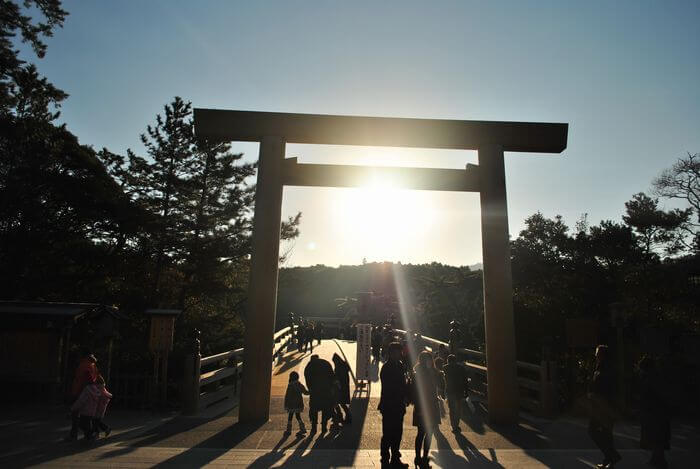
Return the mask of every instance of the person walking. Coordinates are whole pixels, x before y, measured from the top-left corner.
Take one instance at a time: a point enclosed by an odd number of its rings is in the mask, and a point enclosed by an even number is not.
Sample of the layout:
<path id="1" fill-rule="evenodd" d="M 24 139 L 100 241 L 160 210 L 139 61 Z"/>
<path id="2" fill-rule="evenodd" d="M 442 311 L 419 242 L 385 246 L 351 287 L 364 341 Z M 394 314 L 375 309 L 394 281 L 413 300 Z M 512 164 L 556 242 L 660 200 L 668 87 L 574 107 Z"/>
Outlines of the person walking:
<path id="1" fill-rule="evenodd" d="M 102 375 L 98 375 L 96 382 L 96 384 L 99 394 L 98 400 L 93 419 L 92 420 L 92 427 L 95 437 L 99 437 L 99 432 L 104 432 L 106 438 L 111 432 L 111 428 L 106 424 L 103 421 L 106 411 L 108 405 L 113 396 L 106 388 L 106 383 Z"/>
<path id="2" fill-rule="evenodd" d="M 335 378 L 331 364 L 326 360 L 318 358 L 318 355 L 312 355 L 310 360 L 303 371 L 310 395 L 309 411 L 309 415 L 311 426 L 311 433 L 317 433 L 318 413 L 321 412 L 322 418 L 322 433 L 326 433 L 328 420 L 332 417 L 331 413 L 333 404 L 332 389 L 333 383 Z"/>
<path id="3" fill-rule="evenodd" d="M 285 409 L 288 413 L 288 418 L 287 427 L 285 433 L 287 435 L 291 434 L 293 416 L 295 417 L 299 425 L 299 432 L 296 434 L 300 436 L 307 432 L 303 421 L 301 417 L 301 413 L 304 409 L 303 394 L 309 395 L 309 392 L 303 384 L 299 380 L 299 374 L 295 371 L 291 371 L 289 378 L 289 383 L 285 395 L 284 405 Z"/>
<path id="4" fill-rule="evenodd" d="M 665 378 L 662 369 L 657 361 L 646 355 L 639 364 L 640 380 L 640 421 L 641 425 L 640 442 L 640 448 L 651 451 L 650 465 L 658 469 L 666 469 L 669 465 L 665 458 L 665 450 L 670 449 L 670 400 L 668 396 L 669 380 Z"/>
<path id="5" fill-rule="evenodd" d="M 433 434 L 441 421 L 438 392 L 441 378 L 434 366 L 432 354 L 427 351 L 420 352 L 418 363 L 414 369 L 413 401 L 414 405 L 413 424 L 418 430 L 415 441 L 415 465 L 422 469 L 430 468 L 429 459 L 429 453 Z"/>
<path id="6" fill-rule="evenodd" d="M 309 322 L 307 325 L 306 336 L 307 343 L 307 347 L 310 349 L 310 353 L 314 354 L 313 353 L 313 349 L 314 345 L 313 343 L 315 334 L 315 327 L 313 323 Z"/>
<path id="7" fill-rule="evenodd" d="M 90 441 L 95 440 L 95 434 L 92 426 L 93 418 L 95 417 L 97 408 L 101 394 L 96 383 L 90 383 L 85 386 L 78 397 L 71 407 L 71 411 L 79 416 L 79 425 L 84 435 L 84 439 Z"/>
<path id="8" fill-rule="evenodd" d="M 381 333 L 378 326 L 374 326 L 372 329 L 371 342 L 373 361 L 378 363 L 380 358 L 381 342 L 382 342 Z"/>
<path id="9" fill-rule="evenodd" d="M 297 334 L 298 348 L 299 352 L 305 353 L 306 349 L 306 325 L 303 319 L 301 319 L 297 330 Z"/>
<path id="10" fill-rule="evenodd" d="M 394 338 L 393 330 L 392 330 L 387 323 L 383 328 L 382 333 L 382 358 L 388 359 L 389 350 L 389 345 L 393 342 Z"/>
<path id="11" fill-rule="evenodd" d="M 338 412 L 338 420 L 342 420 L 343 423 L 348 424 L 352 423 L 352 417 L 350 411 L 350 390 L 349 381 L 350 367 L 347 362 L 340 357 L 336 352 L 332 358 L 334 365 L 334 370 L 335 378 L 338 383 L 338 393 L 336 403 L 343 411 L 345 415 L 343 419 L 339 410 Z"/>
<path id="12" fill-rule="evenodd" d="M 622 459 L 621 455 L 617 452 L 614 446 L 613 431 L 615 416 L 613 401 L 615 393 L 614 381 L 614 373 L 609 355 L 609 348 L 605 345 L 598 345 L 595 354 L 595 368 L 589 384 L 590 417 L 588 431 L 591 438 L 604 455 L 603 463 L 597 465 L 597 469 L 611 469 Z"/>
<path id="13" fill-rule="evenodd" d="M 406 402 L 408 395 L 408 386 L 404 366 L 401 360 L 401 344 L 394 342 L 388 345 L 388 360 L 382 367 L 380 372 L 381 394 L 378 409 L 382 415 L 381 462 L 383 469 L 393 468 L 406 469 L 409 465 L 400 461 L 401 455 L 399 451 L 403 432 L 403 421 L 406 410 Z"/>
<path id="14" fill-rule="evenodd" d="M 438 357 L 442 359 L 445 364 L 447 363 L 448 357 L 450 354 L 449 350 L 445 344 L 441 343 L 438 348 Z"/>
<path id="15" fill-rule="evenodd" d="M 434 364 L 437 371 L 440 377 L 439 381 L 438 396 L 443 402 L 446 398 L 446 387 L 444 367 L 445 365 L 445 360 L 438 355 L 434 360 Z M 444 411 L 440 413 L 444 416 Z"/>
<path id="16" fill-rule="evenodd" d="M 457 350 L 461 344 L 461 335 L 460 326 L 459 322 L 455 321 L 451 321 L 450 325 L 451 327 L 449 334 L 449 351 L 453 354 L 457 354 Z"/>
<path id="17" fill-rule="evenodd" d="M 454 354 L 450 354 L 447 359 L 447 364 L 444 369 L 446 385 L 446 393 L 449 412 L 449 416 L 452 429 L 455 432 L 461 432 L 459 425 L 462 414 L 462 405 L 468 391 L 467 382 L 468 384 L 468 375 L 466 370 L 462 365 L 457 362 L 457 358 Z"/>
<path id="18" fill-rule="evenodd" d="M 68 400 L 71 406 L 75 403 L 86 386 L 95 382 L 98 375 L 97 365 L 97 360 L 93 354 L 87 349 L 83 348 L 81 351 L 81 358 L 75 372 Z M 76 441 L 80 424 L 80 416 L 78 410 L 71 410 L 71 429 L 69 435 L 66 439 L 68 441 Z"/>
<path id="19" fill-rule="evenodd" d="M 324 335 L 324 327 L 323 323 L 319 323 L 316 327 L 315 329 L 317 341 L 317 345 L 321 345 L 321 341 Z"/>

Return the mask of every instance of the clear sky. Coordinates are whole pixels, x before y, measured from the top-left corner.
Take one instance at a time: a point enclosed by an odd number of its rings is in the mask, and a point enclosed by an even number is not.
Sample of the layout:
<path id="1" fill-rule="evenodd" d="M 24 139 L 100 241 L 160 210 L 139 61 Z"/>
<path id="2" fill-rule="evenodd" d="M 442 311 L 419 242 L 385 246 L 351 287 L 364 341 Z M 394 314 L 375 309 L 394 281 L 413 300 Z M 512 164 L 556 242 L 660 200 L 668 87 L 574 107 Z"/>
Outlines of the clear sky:
<path id="1" fill-rule="evenodd" d="M 200 107 L 287 112 L 456 119 L 569 122 L 568 148 L 562 155 L 506 154 L 510 235 L 517 236 L 526 217 L 538 210 L 548 216 L 563 215 L 571 227 L 584 211 L 595 224 L 602 219 L 620 219 L 625 203 L 636 192 L 648 190 L 653 177 L 687 152 L 700 152 L 700 2 L 696 1 L 487 1 L 422 2 L 400 1 L 159 1 L 65 1 L 70 17 L 50 41 L 47 57 L 38 63 L 41 72 L 71 95 L 63 107 L 62 118 L 84 143 L 122 153 L 128 148 L 140 151 L 139 134 L 176 94 Z M 300 238 L 295 241 L 288 265 L 355 264 L 363 261 L 442 262 L 460 266 L 481 261 L 479 203 L 477 194 L 343 189 L 285 188 L 283 214 L 303 213 Z M 477 159 L 471 152 L 289 145 L 287 153 L 303 162 L 317 162 L 461 168 Z M 256 158 L 257 145 L 240 144 L 248 157 Z"/>

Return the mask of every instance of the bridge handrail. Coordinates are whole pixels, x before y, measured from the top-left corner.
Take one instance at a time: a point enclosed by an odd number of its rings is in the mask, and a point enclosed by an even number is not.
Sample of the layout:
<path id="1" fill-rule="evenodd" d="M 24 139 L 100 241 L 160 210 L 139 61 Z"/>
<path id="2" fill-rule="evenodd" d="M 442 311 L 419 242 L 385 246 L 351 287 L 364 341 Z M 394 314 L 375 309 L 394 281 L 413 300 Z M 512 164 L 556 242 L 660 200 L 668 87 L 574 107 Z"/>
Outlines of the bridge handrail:
<path id="1" fill-rule="evenodd" d="M 231 350 L 210 356 L 202 358 L 200 361 L 201 366 L 205 366 L 216 362 L 225 360 L 234 357 L 242 356 L 244 349 L 242 348 Z"/>
<path id="2" fill-rule="evenodd" d="M 235 384 L 224 385 L 215 390 L 209 391 L 203 391 L 202 386 L 209 386 L 231 377 L 237 378 L 239 373 L 243 366 L 242 358 L 219 367 L 202 373 L 201 369 L 205 366 L 215 365 L 226 360 L 242 357 L 244 353 L 244 348 L 238 348 L 202 358 L 198 351 L 187 357 L 185 364 L 185 382 L 183 391 L 184 403 L 184 414 L 193 415 L 209 405 L 230 397 L 236 386 Z M 273 335 L 273 360 L 279 358 L 294 336 L 297 326 L 283 328 Z"/>
<path id="3" fill-rule="evenodd" d="M 517 382 L 522 394 L 521 405 L 527 409 L 544 414 L 553 414 L 556 410 L 556 366 L 551 362 L 543 361 L 541 365 L 522 361 L 516 361 Z M 486 395 L 487 362 L 486 353 L 465 348 L 456 349 L 458 354 L 467 356 L 463 363 L 477 375 L 484 379 L 479 384 L 483 391 Z M 428 346 L 433 353 L 442 345 L 449 347 L 448 343 L 426 336 L 422 336 L 423 344 Z M 522 370 L 537 375 L 537 379 L 520 375 Z M 469 361 L 469 357 L 478 358 L 484 365 Z M 405 335 L 406 330 L 394 329 L 400 334 Z M 533 394 L 538 397 L 524 397 Z"/>

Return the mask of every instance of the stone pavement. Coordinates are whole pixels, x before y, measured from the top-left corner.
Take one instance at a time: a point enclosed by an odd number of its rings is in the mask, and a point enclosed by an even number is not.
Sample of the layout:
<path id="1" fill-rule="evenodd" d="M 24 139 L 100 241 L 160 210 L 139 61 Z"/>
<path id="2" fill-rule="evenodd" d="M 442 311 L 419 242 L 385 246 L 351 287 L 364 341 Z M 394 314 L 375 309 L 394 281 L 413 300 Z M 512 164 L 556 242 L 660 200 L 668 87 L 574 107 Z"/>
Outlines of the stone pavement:
<path id="1" fill-rule="evenodd" d="M 298 468 L 319 469 L 342 468 L 381 468 L 379 450 L 288 450 L 280 451 L 258 450 L 236 450 L 220 451 L 212 449 L 168 448 L 138 448 L 129 453 L 115 454 L 110 445 L 40 464 L 36 467 L 97 468 L 103 467 L 122 468 L 189 468 L 198 467 L 221 468 Z M 560 450 L 484 449 L 470 452 L 435 450 L 431 451 L 431 464 L 433 468 L 473 468 L 477 469 L 506 468 L 529 469 L 552 468 L 592 469 L 601 457 L 596 450 Z M 671 468 L 693 469 L 698 467 L 697 452 L 675 450 L 671 453 L 669 459 Z M 649 456 L 638 450 L 620 450 L 624 460 L 615 467 L 621 469 L 650 467 L 645 464 Z M 410 454 L 405 454 L 404 461 L 411 462 Z"/>
<path id="2" fill-rule="evenodd" d="M 372 381 L 368 396 L 365 390 L 353 390 L 352 408 L 353 423 L 328 433 L 303 437 L 285 436 L 286 418 L 283 408 L 283 395 L 290 371 L 297 370 L 303 378 L 303 369 L 311 355 L 294 352 L 286 355 L 273 371 L 270 421 L 259 425 L 245 425 L 237 423 L 237 409 L 213 408 L 196 417 L 178 417 L 163 423 L 153 422 L 137 431 L 126 431 L 91 445 L 47 440 L 36 434 L 17 443 L 16 448 L 4 447 L 9 440 L 4 436 L 11 427 L 0 420 L 0 440 L 3 446 L 0 456 L 0 467 L 23 467 L 36 465 L 50 467 L 311 467 L 318 469 L 337 467 L 379 467 L 379 443 L 381 435 L 381 416 L 376 409 L 379 395 L 378 366 L 372 367 Z M 477 403 L 477 412 L 464 415 L 461 434 L 452 434 L 445 419 L 434 439 L 431 454 L 433 467 L 534 468 L 538 467 L 590 468 L 601 459 L 586 432 L 586 423 L 579 419 L 544 420 L 523 414 L 517 426 L 498 427 L 487 424 L 487 409 Z M 673 468 L 696 468 L 700 449 L 700 433 L 696 425 L 674 424 L 670 461 Z M 617 425 L 615 429 L 616 444 L 624 458 L 619 469 L 644 467 L 648 454 L 638 449 L 639 426 L 632 422 Z M 328 360 L 334 352 L 344 355 L 354 366 L 354 342 L 325 341 L 313 351 Z M 411 424 L 412 408 L 409 407 L 404 422 L 402 449 L 404 462 L 413 462 L 413 441 L 417 432 Z M 31 424 L 20 419 L 14 426 Z"/>

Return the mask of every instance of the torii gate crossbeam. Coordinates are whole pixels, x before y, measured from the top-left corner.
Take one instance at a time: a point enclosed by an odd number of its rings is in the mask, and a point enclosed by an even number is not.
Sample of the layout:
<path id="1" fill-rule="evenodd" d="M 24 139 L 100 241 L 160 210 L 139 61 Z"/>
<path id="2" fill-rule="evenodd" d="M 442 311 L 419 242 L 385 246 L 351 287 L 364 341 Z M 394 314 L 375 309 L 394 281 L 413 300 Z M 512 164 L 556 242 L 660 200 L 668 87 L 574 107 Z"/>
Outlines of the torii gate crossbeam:
<path id="1" fill-rule="evenodd" d="M 569 124 L 441 120 L 319 115 L 194 109 L 195 130 L 198 137 L 221 141 L 259 141 L 260 149 L 253 227 L 252 253 L 243 365 L 244 369 L 239 418 L 243 422 L 263 421 L 269 418 L 273 334 L 275 321 L 282 197 L 284 185 L 352 187 L 365 184 L 367 177 L 378 173 L 397 181 L 397 186 L 414 189 L 480 192 L 482 232 L 484 303 L 489 418 L 491 422 L 513 422 L 517 420 L 518 400 L 510 257 L 504 163 L 504 151 L 520 152 L 561 153 L 566 147 Z M 478 151 L 478 166 L 470 165 L 464 170 L 413 168 L 382 168 L 354 166 L 297 164 L 296 159 L 285 159 L 285 144 L 296 143 L 466 149 Z"/>

